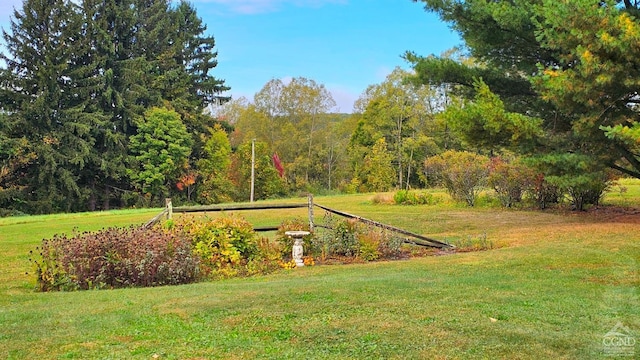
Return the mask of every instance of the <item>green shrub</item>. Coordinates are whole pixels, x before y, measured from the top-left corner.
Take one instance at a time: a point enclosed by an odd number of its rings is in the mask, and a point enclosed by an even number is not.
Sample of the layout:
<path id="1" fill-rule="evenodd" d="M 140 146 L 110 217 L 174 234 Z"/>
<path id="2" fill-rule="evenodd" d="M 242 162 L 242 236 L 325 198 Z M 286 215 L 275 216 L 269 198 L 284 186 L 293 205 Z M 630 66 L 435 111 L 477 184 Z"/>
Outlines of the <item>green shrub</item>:
<path id="1" fill-rule="evenodd" d="M 76 234 L 70 237 L 63 235 L 57 235 L 52 239 L 44 240 L 31 260 L 35 268 L 37 289 L 41 291 L 156 286 L 190 283 L 198 280 L 199 270 L 199 260 L 192 254 L 190 241 L 186 237 L 156 228 L 149 229 L 137 227 L 128 228 L 110 228 L 96 232 Z"/>
<path id="2" fill-rule="evenodd" d="M 359 255 L 363 260 L 368 261 L 374 261 L 378 259 L 381 255 L 378 249 L 380 243 L 380 239 L 376 236 L 371 236 L 371 234 L 361 234 L 358 236 L 359 246 Z"/>
<path id="3" fill-rule="evenodd" d="M 488 167 L 489 159 L 485 156 L 475 154 L 467 152 L 454 151 L 450 150 L 439 155 L 428 158 L 425 162 L 425 175 L 428 181 L 437 183 L 442 185 L 453 199 L 457 201 L 464 201 L 469 206 L 474 206 L 477 197 L 482 188 L 486 185 L 488 176 Z"/>
<path id="4" fill-rule="evenodd" d="M 536 178 L 534 170 L 518 161 L 507 161 L 499 157 L 493 157 L 490 162 L 490 169 L 488 179 L 488 185 L 494 189 L 501 204 L 505 207 L 511 207 L 517 203 L 521 202 L 525 191 L 532 188 Z"/>
<path id="5" fill-rule="evenodd" d="M 491 193 L 482 193 L 477 196 L 474 206 L 488 208 L 498 208 L 502 206 L 504 206 L 500 199 L 495 194 Z"/>
<path id="6" fill-rule="evenodd" d="M 356 236 L 357 226 L 357 221 L 346 219 L 336 223 L 333 229 L 333 234 L 332 241 L 330 241 L 328 245 L 329 253 L 332 254 L 342 256 L 354 256 L 358 254 L 360 244 Z"/>
<path id="7" fill-rule="evenodd" d="M 246 268 L 246 275 L 254 275 L 270 273 L 280 268 L 279 263 L 282 259 L 281 252 L 281 247 L 276 243 L 271 241 L 267 238 L 262 237 L 257 242 L 258 252 L 254 257 L 247 261 Z"/>
<path id="8" fill-rule="evenodd" d="M 222 217 L 211 220 L 202 221 L 186 218 L 176 229 L 187 235 L 191 240 L 194 254 L 200 258 L 201 269 L 203 273 L 211 277 L 227 277 L 241 275 L 245 275 L 247 271 L 246 266 L 248 262 L 259 256 L 258 238 L 251 224 L 241 217 Z"/>
<path id="9" fill-rule="evenodd" d="M 543 174 L 538 174 L 534 179 L 533 185 L 529 192 L 533 201 L 539 209 L 545 209 L 551 204 L 558 204 L 562 196 L 562 192 L 560 191 L 559 187 L 553 184 L 546 180 Z"/>
<path id="10" fill-rule="evenodd" d="M 569 195 L 573 206 L 577 210 L 583 210 L 588 205 L 599 205 L 606 191 L 610 188 L 611 182 L 606 172 L 602 171 L 603 172 L 596 172 L 573 177 L 569 182 L 564 184 L 563 187 Z"/>
<path id="11" fill-rule="evenodd" d="M 11 217 L 26 216 L 28 215 L 18 210 L 12 209 L 10 209 L 0 208 L 0 218 L 7 217 Z"/>
<path id="12" fill-rule="evenodd" d="M 406 190 L 398 190 L 394 195 L 394 202 L 399 205 L 434 205 L 438 203 L 438 199 L 431 194 Z"/>
<path id="13" fill-rule="evenodd" d="M 327 212 L 324 218 L 323 230 L 314 239 L 312 249 L 318 252 L 314 255 L 324 262 L 328 257 L 339 256 L 357 256 L 359 249 L 359 243 L 356 234 L 355 221 L 344 219 L 337 219 Z"/>
<path id="14" fill-rule="evenodd" d="M 613 178 L 611 171 L 606 169 L 590 155 L 575 153 L 566 153 L 562 154 L 549 154 L 529 159 L 544 175 L 544 181 L 554 187 L 558 189 L 561 195 L 565 194 L 569 195 L 573 207 L 577 210 L 583 210 L 586 205 L 598 205 L 604 193 L 610 185 Z"/>

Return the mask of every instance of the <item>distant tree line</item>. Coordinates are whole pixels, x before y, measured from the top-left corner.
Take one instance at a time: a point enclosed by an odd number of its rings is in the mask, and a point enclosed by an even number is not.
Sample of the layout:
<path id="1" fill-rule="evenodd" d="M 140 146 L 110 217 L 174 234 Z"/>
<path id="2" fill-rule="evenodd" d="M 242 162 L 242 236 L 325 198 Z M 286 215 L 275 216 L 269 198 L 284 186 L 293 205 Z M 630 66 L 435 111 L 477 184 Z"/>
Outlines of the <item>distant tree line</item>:
<path id="1" fill-rule="evenodd" d="M 334 192 L 361 192 L 386 191 L 396 188 L 417 188 L 425 186 L 424 165 L 426 158 L 448 149 L 459 148 L 460 143 L 436 115 L 444 109 L 448 100 L 445 89 L 413 84 L 406 81 L 410 73 L 397 67 L 382 83 L 369 86 L 357 101 L 352 114 L 339 114 L 332 111 L 336 103 L 324 86 L 306 78 L 294 78 L 288 83 L 273 78 L 254 97 L 253 102 L 245 98 L 234 99 L 217 109 L 215 117 L 226 120 L 234 130 L 228 135 L 231 148 L 243 149 L 254 141 L 259 147 L 259 154 L 267 160 L 275 155 L 283 166 L 284 174 L 281 179 L 272 166 L 270 178 L 273 185 L 262 184 L 261 196 L 307 192 L 321 193 Z M 249 181 L 235 182 L 246 195 Z M 235 166 L 248 166 L 249 162 L 245 161 Z"/>

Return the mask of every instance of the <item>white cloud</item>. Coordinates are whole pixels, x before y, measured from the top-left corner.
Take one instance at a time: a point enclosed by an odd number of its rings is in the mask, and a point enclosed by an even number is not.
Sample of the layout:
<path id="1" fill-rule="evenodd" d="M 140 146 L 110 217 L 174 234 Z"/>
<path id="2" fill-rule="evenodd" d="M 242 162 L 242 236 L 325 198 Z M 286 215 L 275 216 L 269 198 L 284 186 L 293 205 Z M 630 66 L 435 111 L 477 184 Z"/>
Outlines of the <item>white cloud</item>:
<path id="1" fill-rule="evenodd" d="M 212 3 L 221 5 L 228 8 L 232 12 L 244 14 L 253 14 L 273 12 L 278 10 L 283 6 L 289 4 L 300 7 L 319 7 L 328 4 L 343 4 L 347 2 L 347 0 L 196 0 L 193 2 L 202 3 Z"/>

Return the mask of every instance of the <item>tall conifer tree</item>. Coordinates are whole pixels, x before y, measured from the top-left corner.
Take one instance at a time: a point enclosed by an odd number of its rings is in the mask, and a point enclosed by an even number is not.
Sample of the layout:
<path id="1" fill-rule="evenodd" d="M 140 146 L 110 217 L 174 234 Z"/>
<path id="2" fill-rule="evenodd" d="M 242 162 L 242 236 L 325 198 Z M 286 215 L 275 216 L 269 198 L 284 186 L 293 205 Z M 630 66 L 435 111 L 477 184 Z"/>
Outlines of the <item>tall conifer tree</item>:
<path id="1" fill-rule="evenodd" d="M 91 120 L 83 111 L 82 104 L 76 95 L 76 90 L 79 85 L 74 79 L 77 69 L 73 61 L 73 45 L 77 38 L 77 30 L 72 3 L 62 0 L 26 0 L 21 11 L 15 10 L 10 32 L 3 31 L 3 37 L 9 53 L 0 56 L 8 66 L 2 72 L 3 86 L 10 100 L 4 105 L 12 122 L 19 123 L 13 136 L 23 137 L 29 141 L 37 158 L 25 174 L 22 183 L 30 189 L 27 200 L 32 202 L 35 212 L 41 212 L 78 210 L 77 205 L 86 195 L 78 181 L 80 171 L 85 167 L 93 141 L 90 133 Z"/>

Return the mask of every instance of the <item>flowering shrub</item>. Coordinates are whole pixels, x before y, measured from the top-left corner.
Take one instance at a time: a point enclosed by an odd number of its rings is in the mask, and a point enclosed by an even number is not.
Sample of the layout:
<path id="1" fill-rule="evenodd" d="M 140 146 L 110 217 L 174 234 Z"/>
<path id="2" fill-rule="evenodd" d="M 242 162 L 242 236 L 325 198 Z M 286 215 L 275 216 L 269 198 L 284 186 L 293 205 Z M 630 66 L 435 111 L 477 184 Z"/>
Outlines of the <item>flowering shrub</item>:
<path id="1" fill-rule="evenodd" d="M 175 224 L 175 231 L 181 232 L 191 239 L 194 254 L 200 259 L 201 269 L 203 273 L 212 277 L 228 277 L 252 273 L 247 266 L 252 260 L 262 260 L 260 255 L 259 240 L 251 224 L 241 217 L 222 217 L 203 221 L 188 217 Z"/>
<path id="2" fill-rule="evenodd" d="M 315 264 L 315 259 L 311 256 L 304 256 L 303 258 L 303 262 L 305 266 L 314 266 Z"/>
<path id="3" fill-rule="evenodd" d="M 199 275 L 199 260 L 192 254 L 190 241 L 183 236 L 154 228 L 150 229 L 131 227 L 129 228 L 111 228 L 99 231 L 76 234 L 70 237 L 57 235 L 52 239 L 44 240 L 35 257 L 31 259 L 35 268 L 37 287 L 40 291 L 155 286 L 190 283 L 196 281 Z"/>

